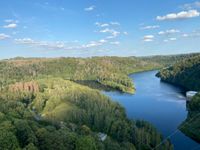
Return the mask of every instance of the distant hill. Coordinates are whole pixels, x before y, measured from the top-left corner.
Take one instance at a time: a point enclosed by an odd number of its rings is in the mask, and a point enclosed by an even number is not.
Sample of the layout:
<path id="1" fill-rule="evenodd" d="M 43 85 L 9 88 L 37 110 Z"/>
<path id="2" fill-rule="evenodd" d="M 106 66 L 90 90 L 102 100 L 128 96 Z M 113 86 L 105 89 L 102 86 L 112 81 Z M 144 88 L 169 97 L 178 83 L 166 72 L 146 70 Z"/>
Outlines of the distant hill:
<path id="1" fill-rule="evenodd" d="M 86 85 L 93 88 L 102 89 L 112 89 L 119 90 L 123 92 L 134 93 L 134 86 L 131 79 L 128 76 L 129 74 L 142 71 L 156 69 L 171 65 L 183 59 L 198 55 L 200 54 L 194 54 L 172 55 L 166 56 L 162 56 L 136 57 L 103 57 L 81 58 L 29 58 L 17 57 L 12 59 L 4 60 L 0 61 L 0 88 L 7 84 L 13 83 L 17 81 L 27 81 L 31 79 L 37 79 L 43 77 L 49 76 L 56 77 L 60 77 L 64 79 L 72 80 L 80 84 Z"/>
<path id="2" fill-rule="evenodd" d="M 141 59 L 145 61 L 154 62 L 166 67 L 168 67 L 184 59 L 185 59 L 196 56 L 200 55 L 200 53 L 188 53 L 190 54 L 185 54 L 169 55 L 158 55 L 152 56 L 140 57 Z"/>
<path id="3" fill-rule="evenodd" d="M 9 83 L 13 83 L 17 81 L 21 81 L 25 80 L 36 79 L 47 76 L 58 77 L 69 80 L 72 80 L 78 83 L 90 86 L 94 88 L 105 88 L 105 87 L 125 92 L 134 93 L 134 87 L 132 81 L 128 76 L 131 73 L 159 68 L 160 66 L 159 64 L 152 62 L 146 62 L 137 58 L 104 57 L 94 57 L 92 58 L 53 58 L 49 59 L 41 58 L 17 58 L 8 60 L 0 61 L 0 87 Z"/>
<path id="4" fill-rule="evenodd" d="M 187 58 L 180 61 L 172 66 L 169 67 L 161 70 L 157 75 L 157 76 L 161 78 L 161 80 L 175 84 L 183 87 L 189 90 L 200 90 L 200 55 L 198 55 L 196 56 Z"/>

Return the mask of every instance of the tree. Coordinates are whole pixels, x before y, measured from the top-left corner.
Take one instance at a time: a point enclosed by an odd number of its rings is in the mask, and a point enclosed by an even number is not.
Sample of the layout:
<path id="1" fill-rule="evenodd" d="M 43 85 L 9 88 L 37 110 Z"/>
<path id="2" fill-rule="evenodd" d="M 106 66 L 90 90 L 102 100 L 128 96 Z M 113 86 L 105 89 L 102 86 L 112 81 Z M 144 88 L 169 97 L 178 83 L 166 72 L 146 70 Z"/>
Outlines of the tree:
<path id="1" fill-rule="evenodd" d="M 85 137 L 80 137 L 77 142 L 76 146 L 76 150 L 97 150 L 96 143 L 95 145 L 95 140 L 90 136 L 83 136 Z"/>
<path id="2" fill-rule="evenodd" d="M 20 149 L 18 141 L 16 137 L 13 133 L 6 130 L 0 130 L 0 149 L 5 150 L 15 150 Z"/>

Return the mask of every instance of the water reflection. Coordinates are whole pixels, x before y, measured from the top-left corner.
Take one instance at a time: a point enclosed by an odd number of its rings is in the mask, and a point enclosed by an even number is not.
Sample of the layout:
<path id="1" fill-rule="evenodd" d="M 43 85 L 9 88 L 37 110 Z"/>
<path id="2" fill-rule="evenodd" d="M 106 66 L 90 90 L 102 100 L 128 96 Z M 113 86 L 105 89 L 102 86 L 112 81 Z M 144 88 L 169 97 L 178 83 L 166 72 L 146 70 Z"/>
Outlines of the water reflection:
<path id="1" fill-rule="evenodd" d="M 137 90 L 135 94 L 133 95 L 117 92 L 106 92 L 104 93 L 112 98 L 112 99 L 117 101 L 123 105 L 126 109 L 127 114 L 129 118 L 136 119 L 143 119 L 150 122 L 166 137 L 170 135 L 177 130 L 178 126 L 186 119 L 187 115 L 186 103 L 186 99 L 184 95 L 184 90 L 178 87 L 173 86 L 169 84 L 161 82 L 159 78 L 155 77 L 156 71 L 150 71 L 148 72 L 138 73 L 130 76 L 133 80 Z M 171 138 L 172 143 L 174 144 L 175 150 L 189 150 L 194 148 L 200 145 L 194 141 L 179 131 L 178 130 Z"/>

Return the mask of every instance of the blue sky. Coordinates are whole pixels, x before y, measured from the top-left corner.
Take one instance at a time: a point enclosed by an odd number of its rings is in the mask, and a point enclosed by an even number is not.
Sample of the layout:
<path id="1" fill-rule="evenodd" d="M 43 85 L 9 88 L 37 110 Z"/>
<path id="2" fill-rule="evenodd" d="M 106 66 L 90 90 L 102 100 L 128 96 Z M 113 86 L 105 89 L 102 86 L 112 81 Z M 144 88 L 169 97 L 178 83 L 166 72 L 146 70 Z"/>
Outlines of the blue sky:
<path id="1" fill-rule="evenodd" d="M 72 0 L 8 0 L 0 2 L 0 59 L 9 58 L 18 56 L 29 57 L 58 57 L 62 56 L 79 57 L 102 56 L 109 56 L 113 55 L 120 56 L 141 56 L 163 54 L 173 54 L 195 52 L 200 52 L 200 1 L 184 0 L 163 1 L 159 0 Z"/>

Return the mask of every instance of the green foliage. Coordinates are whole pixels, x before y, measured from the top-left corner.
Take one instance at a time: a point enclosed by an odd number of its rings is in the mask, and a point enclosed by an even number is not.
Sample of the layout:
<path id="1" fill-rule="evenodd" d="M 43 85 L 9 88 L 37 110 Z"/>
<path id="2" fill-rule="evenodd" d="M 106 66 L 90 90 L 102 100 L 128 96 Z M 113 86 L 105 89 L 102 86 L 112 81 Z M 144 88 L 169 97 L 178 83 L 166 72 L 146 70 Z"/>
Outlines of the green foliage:
<path id="1" fill-rule="evenodd" d="M 179 128 L 180 128 L 182 132 L 186 134 L 188 136 L 192 138 L 198 142 L 200 142 L 200 93 L 198 93 L 198 94 L 194 96 L 192 100 L 187 104 L 187 107 L 189 112 L 186 120 L 181 124 Z"/>
<path id="2" fill-rule="evenodd" d="M 126 150 L 128 146 L 131 149 L 142 147 L 150 147 L 152 148 L 162 141 L 162 136 L 149 124 L 145 122 L 139 121 L 136 122 L 128 120 L 126 116 L 125 111 L 118 103 L 112 101 L 98 91 L 61 78 L 44 78 L 34 81 L 44 89 L 33 93 L 26 91 L 26 94 L 21 94 L 25 91 L 18 91 L 10 93 L 10 91 L 5 88 L 0 95 L 0 129 L 7 129 L 15 138 L 20 148 L 27 149 L 35 149 L 50 150 L 56 149 L 61 150 L 70 149 L 74 150 L 85 149 L 110 149 L 112 144 L 112 149 Z M 108 138 L 105 142 L 101 141 L 98 136 L 99 131 L 107 134 Z M 24 99 L 28 94 L 28 104 Z M 162 146 L 167 149 L 169 146 Z M 8 99 L 10 97 L 13 99 Z"/>
<path id="3" fill-rule="evenodd" d="M 183 60 L 168 68 L 162 70 L 156 75 L 160 77 L 161 77 L 162 80 L 168 82 L 178 85 L 179 85 L 187 89 L 192 90 L 200 90 L 200 69 L 200 55 L 197 55 L 197 56 L 186 59 Z"/>
<path id="4" fill-rule="evenodd" d="M 190 57 L 179 62 L 170 67 L 164 69 L 160 71 L 157 75 L 158 76 L 164 81 L 178 85 L 183 87 L 188 90 L 193 90 L 200 91 L 200 55 L 197 54 L 196 56 Z M 192 138 L 198 142 L 200 142 L 200 93 L 199 93 L 193 97 L 191 101 L 187 103 L 188 115 L 186 120 L 179 127 L 182 132 L 188 136 Z"/>
<path id="5" fill-rule="evenodd" d="M 142 121 L 128 121 L 124 108 L 117 103 L 112 101 L 96 89 L 113 89 L 131 93 L 135 92 L 132 80 L 127 76 L 131 73 L 158 68 L 160 66 L 156 63 L 147 62 L 134 57 L 127 58 L 111 57 L 95 57 L 86 59 L 79 58 L 36 59 L 34 58 L 27 59 L 21 58 L 6 60 L 0 62 L 0 118 L 0 149 L 51 150 L 86 150 L 90 149 L 107 150 L 123 150 L 148 149 L 153 148 L 162 141 L 162 136 L 149 123 Z M 108 136 L 105 141 L 101 141 L 97 134 L 100 132 L 104 133 Z M 171 145 L 168 141 L 162 145 L 162 149 L 171 149 Z"/>
<path id="6" fill-rule="evenodd" d="M 81 58 L 69 58 L 47 59 L 37 59 L 31 58 L 33 59 L 18 58 L 0 62 L 0 88 L 4 88 L 8 84 L 26 80 L 36 79 L 48 76 L 59 77 L 65 79 L 69 79 L 81 83 L 83 83 L 79 81 L 82 81 L 89 86 L 91 82 L 96 83 L 92 88 L 98 88 L 99 86 L 104 87 L 108 87 L 111 89 L 116 89 L 125 92 L 134 93 L 134 87 L 132 81 L 129 79 L 128 74 L 140 71 L 149 70 L 153 69 L 158 67 L 158 64 L 149 62 L 148 63 L 137 58 L 133 57 L 128 58 L 112 57 L 94 57 L 85 59 Z"/>
<path id="7" fill-rule="evenodd" d="M 25 150 L 37 150 L 39 149 L 35 146 L 33 145 L 35 144 L 31 143 L 27 145 L 24 149 Z"/>
<path id="8" fill-rule="evenodd" d="M 16 135 L 19 140 L 20 146 L 23 147 L 24 147 L 30 143 L 34 144 L 38 144 L 36 143 L 38 142 L 36 137 L 34 133 L 26 120 L 16 120 L 14 123 L 14 124 L 16 131 Z"/>
<path id="9" fill-rule="evenodd" d="M 19 149 L 20 148 L 16 137 L 14 134 L 14 133 L 11 132 L 6 130 L 0 130 L 0 149 L 7 150 L 15 149 Z"/>
<path id="10" fill-rule="evenodd" d="M 197 94 L 193 97 L 191 102 L 187 104 L 187 106 L 188 110 L 193 111 L 195 111 L 200 112 L 200 93 Z"/>
<path id="11" fill-rule="evenodd" d="M 175 64 L 184 59 L 188 59 L 188 58 L 200 55 L 200 53 L 189 53 L 191 54 L 186 54 L 172 55 L 168 55 L 166 56 L 162 55 L 152 56 L 140 57 L 141 59 L 145 61 L 149 62 L 153 63 L 152 62 L 160 64 L 160 68 L 164 67 L 162 66 L 168 67 Z"/>
<path id="12" fill-rule="evenodd" d="M 77 150 L 97 150 L 97 148 L 95 144 L 95 142 L 93 138 L 89 136 L 83 136 L 85 137 L 81 137 L 77 140 L 76 149 Z"/>

